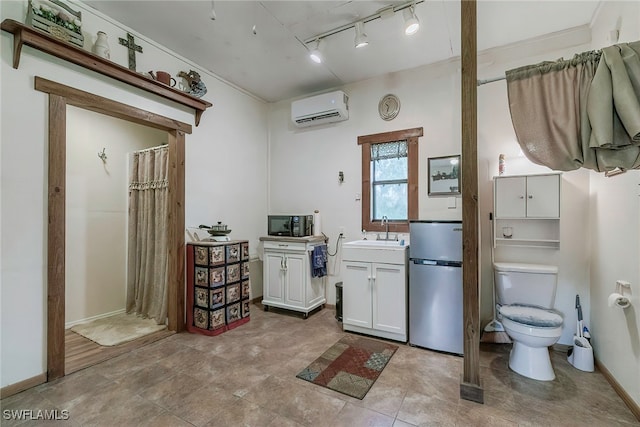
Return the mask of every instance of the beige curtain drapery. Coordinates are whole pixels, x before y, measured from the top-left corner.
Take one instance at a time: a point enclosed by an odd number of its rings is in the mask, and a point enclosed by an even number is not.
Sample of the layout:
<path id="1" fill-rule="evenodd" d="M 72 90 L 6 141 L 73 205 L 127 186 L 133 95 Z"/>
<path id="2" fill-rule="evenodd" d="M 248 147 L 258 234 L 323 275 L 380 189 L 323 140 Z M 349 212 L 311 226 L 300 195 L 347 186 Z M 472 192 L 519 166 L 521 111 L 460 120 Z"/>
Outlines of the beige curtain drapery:
<path id="1" fill-rule="evenodd" d="M 517 68 L 506 72 L 509 104 L 513 125 L 519 143 L 525 155 L 535 163 L 547 166 L 553 170 L 569 171 L 583 167 L 602 172 L 617 169 L 640 169 L 640 41 L 615 45 L 604 49 L 575 55 L 571 60 L 561 60 Z"/>
<path id="2" fill-rule="evenodd" d="M 127 292 L 126 309 L 128 313 L 134 312 L 142 316 L 155 319 L 158 324 L 165 324 L 167 315 L 168 233 L 168 147 L 159 148 L 133 153 L 130 170 L 129 191 L 128 261 Z"/>

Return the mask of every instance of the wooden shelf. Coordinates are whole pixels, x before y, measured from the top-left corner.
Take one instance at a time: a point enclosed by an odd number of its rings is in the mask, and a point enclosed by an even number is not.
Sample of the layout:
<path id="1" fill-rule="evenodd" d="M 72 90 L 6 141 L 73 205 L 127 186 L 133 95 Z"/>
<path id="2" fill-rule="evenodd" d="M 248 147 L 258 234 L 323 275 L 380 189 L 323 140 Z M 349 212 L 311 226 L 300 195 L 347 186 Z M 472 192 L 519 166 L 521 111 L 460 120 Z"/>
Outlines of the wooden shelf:
<path id="1" fill-rule="evenodd" d="M 10 19 L 2 21 L 0 28 L 14 35 L 13 62 L 13 68 L 18 69 L 23 44 L 29 46 L 54 56 L 99 73 L 191 108 L 195 109 L 195 126 L 199 124 L 201 116 L 207 108 L 212 107 L 212 104 L 166 85 L 80 48 L 57 39 L 39 30 Z"/>

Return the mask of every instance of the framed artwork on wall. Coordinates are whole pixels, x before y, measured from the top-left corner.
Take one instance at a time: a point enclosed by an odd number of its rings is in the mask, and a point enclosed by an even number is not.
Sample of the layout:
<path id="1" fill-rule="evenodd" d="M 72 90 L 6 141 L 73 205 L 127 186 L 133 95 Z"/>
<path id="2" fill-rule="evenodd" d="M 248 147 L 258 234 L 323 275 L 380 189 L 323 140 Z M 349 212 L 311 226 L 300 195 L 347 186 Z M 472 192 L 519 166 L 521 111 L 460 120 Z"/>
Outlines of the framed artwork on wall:
<path id="1" fill-rule="evenodd" d="M 460 155 L 452 155 L 450 156 L 436 157 L 428 158 L 428 174 L 427 178 L 428 184 L 428 196 L 449 196 L 462 194 L 460 192 Z"/>

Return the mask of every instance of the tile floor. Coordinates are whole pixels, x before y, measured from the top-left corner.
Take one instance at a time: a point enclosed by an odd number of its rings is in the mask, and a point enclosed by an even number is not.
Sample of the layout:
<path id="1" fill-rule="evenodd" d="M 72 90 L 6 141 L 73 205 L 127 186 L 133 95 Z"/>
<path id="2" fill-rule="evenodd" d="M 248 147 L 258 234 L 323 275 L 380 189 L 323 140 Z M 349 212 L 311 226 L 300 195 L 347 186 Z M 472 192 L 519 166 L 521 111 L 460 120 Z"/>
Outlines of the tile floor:
<path id="1" fill-rule="evenodd" d="M 599 373 L 584 373 L 573 368 L 562 353 L 553 352 L 552 359 L 557 377 L 553 382 L 536 382 L 510 372 L 507 365 L 509 345 L 483 344 L 481 354 L 481 375 L 485 392 L 485 405 L 459 400 L 459 380 L 462 368 L 462 358 L 401 345 L 365 398 L 358 400 L 296 378 L 296 374 L 344 335 L 332 309 L 324 309 L 304 320 L 299 316 L 283 312 L 265 312 L 255 305 L 249 323 L 216 337 L 184 333 L 177 334 L 127 354 L 31 389 L 3 400 L 1 409 L 68 410 L 69 420 L 56 423 L 67 426 L 289 426 L 562 426 L 627 426 L 640 424 Z M 19 425 L 21 422 L 2 420 L 2 426 Z M 32 421 L 21 425 L 37 425 Z"/>

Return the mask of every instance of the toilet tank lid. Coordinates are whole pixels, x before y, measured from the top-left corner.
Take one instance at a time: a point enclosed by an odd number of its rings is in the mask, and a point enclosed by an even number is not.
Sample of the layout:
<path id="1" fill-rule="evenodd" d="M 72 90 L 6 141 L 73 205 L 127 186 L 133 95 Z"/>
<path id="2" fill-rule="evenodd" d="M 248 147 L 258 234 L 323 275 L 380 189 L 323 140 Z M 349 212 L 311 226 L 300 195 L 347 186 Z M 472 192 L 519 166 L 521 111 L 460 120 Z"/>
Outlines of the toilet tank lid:
<path id="1" fill-rule="evenodd" d="M 497 271 L 520 272 L 528 273 L 549 274 L 557 274 L 558 270 L 557 266 L 549 265 L 536 264 L 518 263 L 494 262 L 494 267 Z"/>

